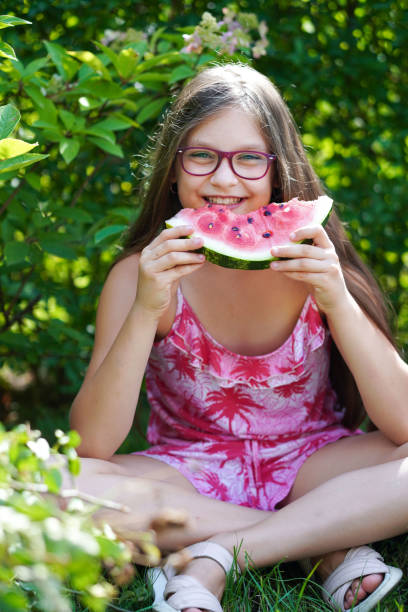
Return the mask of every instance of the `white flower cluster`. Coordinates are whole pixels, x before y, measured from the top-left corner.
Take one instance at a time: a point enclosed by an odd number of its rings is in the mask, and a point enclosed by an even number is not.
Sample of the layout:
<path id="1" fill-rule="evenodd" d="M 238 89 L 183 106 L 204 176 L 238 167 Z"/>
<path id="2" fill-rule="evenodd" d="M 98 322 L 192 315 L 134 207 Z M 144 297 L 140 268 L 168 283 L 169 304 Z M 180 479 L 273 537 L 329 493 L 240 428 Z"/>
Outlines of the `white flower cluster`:
<path id="1" fill-rule="evenodd" d="M 268 41 L 266 36 L 268 29 L 265 21 L 259 22 L 255 14 L 251 13 L 237 13 L 231 8 L 223 8 L 223 19 L 219 21 L 209 12 L 204 13 L 199 24 L 194 30 L 192 34 L 184 34 L 186 45 L 181 51 L 185 53 L 193 53 L 200 54 L 205 47 L 216 51 L 220 54 L 227 54 L 232 55 L 237 52 L 247 49 L 251 52 L 254 58 L 258 58 L 263 55 L 266 55 L 266 49 L 268 45 Z M 255 30 L 260 38 L 255 41 L 252 34 Z"/>

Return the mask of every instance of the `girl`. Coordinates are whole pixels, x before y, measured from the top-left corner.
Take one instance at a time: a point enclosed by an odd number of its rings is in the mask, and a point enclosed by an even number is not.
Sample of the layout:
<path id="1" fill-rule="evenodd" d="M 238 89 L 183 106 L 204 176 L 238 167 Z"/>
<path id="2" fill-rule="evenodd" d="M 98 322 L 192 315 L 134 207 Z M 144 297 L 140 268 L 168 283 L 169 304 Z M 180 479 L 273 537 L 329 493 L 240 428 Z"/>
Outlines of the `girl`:
<path id="1" fill-rule="evenodd" d="M 362 546 L 347 553 L 346 549 L 403 532 L 407 524 L 408 497 L 406 456 L 408 435 L 408 368 L 398 355 L 387 325 L 385 305 L 375 282 L 349 242 L 334 212 L 325 228 L 310 225 L 295 232 L 292 246 L 273 248 L 271 254 L 286 258 L 261 271 L 229 270 L 207 262 L 196 250 L 202 245 L 188 226 L 162 230 L 164 222 L 182 207 L 198 208 L 209 203 L 231 208 L 238 214 L 248 213 L 271 201 L 314 200 L 324 191 L 307 160 L 295 124 L 279 94 L 267 78 L 247 66 L 232 64 L 205 69 L 184 88 L 165 119 L 153 155 L 150 179 L 142 190 L 143 210 L 128 236 L 123 254 L 108 276 L 98 308 L 94 351 L 83 385 L 72 407 L 71 424 L 81 435 L 80 455 L 86 457 L 79 485 L 88 492 L 110 491 L 110 495 L 136 509 L 140 506 L 139 482 L 144 485 L 143 511 L 150 516 L 163 504 L 186 509 L 192 520 L 190 528 L 159 533 L 160 546 L 170 551 L 209 537 L 211 542 L 189 548 L 193 556 L 210 558 L 191 561 L 184 575 L 168 579 L 175 572 L 169 567 L 153 571 L 157 610 L 220 610 L 219 599 L 234 546 L 239 547 L 238 563 L 243 566 L 246 551 L 257 567 L 286 559 L 323 558 L 318 571 L 325 581 L 324 593 L 337 608 L 369 610 L 400 580 L 400 570 L 386 566 L 372 549 Z M 148 436 L 152 446 L 148 451 L 125 456 L 114 454 L 131 427 L 145 369 L 151 412 Z M 240 163 L 242 151 L 256 157 L 259 173 L 247 177 Z M 366 411 L 378 430 L 365 435 L 356 430 Z M 210 168 L 196 163 L 203 156 L 214 161 Z M 308 238 L 313 244 L 297 244 Z"/>

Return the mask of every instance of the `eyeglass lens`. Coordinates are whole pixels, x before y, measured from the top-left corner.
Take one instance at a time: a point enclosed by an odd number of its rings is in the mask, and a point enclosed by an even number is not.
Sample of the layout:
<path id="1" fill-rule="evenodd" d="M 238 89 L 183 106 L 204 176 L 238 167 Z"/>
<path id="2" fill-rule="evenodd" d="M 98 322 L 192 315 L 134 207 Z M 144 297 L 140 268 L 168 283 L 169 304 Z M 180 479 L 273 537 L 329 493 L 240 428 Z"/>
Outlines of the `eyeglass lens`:
<path id="1" fill-rule="evenodd" d="M 254 151 L 239 151 L 231 159 L 233 169 L 235 173 L 244 178 L 257 178 L 263 176 L 266 172 L 268 165 L 268 158 Z M 196 175 L 203 175 L 211 173 L 217 167 L 219 156 L 217 152 L 205 149 L 193 148 L 183 151 L 182 158 L 183 167 L 186 171 Z"/>

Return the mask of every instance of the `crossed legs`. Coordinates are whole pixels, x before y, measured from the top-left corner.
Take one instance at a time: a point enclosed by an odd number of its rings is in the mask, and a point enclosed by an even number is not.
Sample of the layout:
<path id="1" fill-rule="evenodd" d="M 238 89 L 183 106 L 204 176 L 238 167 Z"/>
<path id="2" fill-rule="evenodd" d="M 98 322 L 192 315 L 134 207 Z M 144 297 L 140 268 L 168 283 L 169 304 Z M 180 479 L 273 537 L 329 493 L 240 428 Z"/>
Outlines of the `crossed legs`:
<path id="1" fill-rule="evenodd" d="M 144 528 L 147 519 L 164 506 L 184 509 L 193 519 L 187 530 L 171 530 L 160 535 L 159 545 L 164 549 L 171 550 L 209 537 L 231 551 L 242 543 L 241 550 L 246 551 L 256 566 L 270 565 L 283 559 L 292 560 L 323 555 L 372 541 L 387 538 L 406 531 L 408 526 L 408 474 L 407 445 L 397 448 L 379 432 L 370 434 L 344 439 L 328 445 L 311 456 L 300 470 L 294 486 L 282 508 L 273 514 L 220 502 L 197 494 L 190 483 L 169 466 L 148 458 L 136 456 L 115 457 L 109 462 L 94 460 L 84 460 L 84 472 L 78 481 L 79 488 L 90 493 L 100 494 L 124 502 L 135 511 L 130 515 L 114 515 L 110 517 L 116 526 Z M 208 560 L 196 560 L 188 570 L 209 587 L 218 592 L 221 578 L 212 577 Z M 335 563 L 335 555 L 325 557 L 326 566 Z M 245 563 L 242 551 L 239 562 Z"/>

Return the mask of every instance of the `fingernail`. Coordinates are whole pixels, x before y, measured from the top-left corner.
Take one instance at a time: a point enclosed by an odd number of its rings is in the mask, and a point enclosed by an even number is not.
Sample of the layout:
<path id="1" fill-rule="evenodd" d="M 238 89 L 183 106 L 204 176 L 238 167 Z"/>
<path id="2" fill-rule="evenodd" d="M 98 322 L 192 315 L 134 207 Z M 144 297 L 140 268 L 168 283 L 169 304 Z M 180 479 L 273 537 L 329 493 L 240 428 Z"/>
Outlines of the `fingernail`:
<path id="1" fill-rule="evenodd" d="M 289 236 L 290 239 L 293 240 L 296 238 L 296 235 L 293 231 Z"/>
<path id="2" fill-rule="evenodd" d="M 278 252 L 278 248 L 276 247 L 272 247 L 271 249 L 271 253 L 273 254 L 277 254 Z"/>

